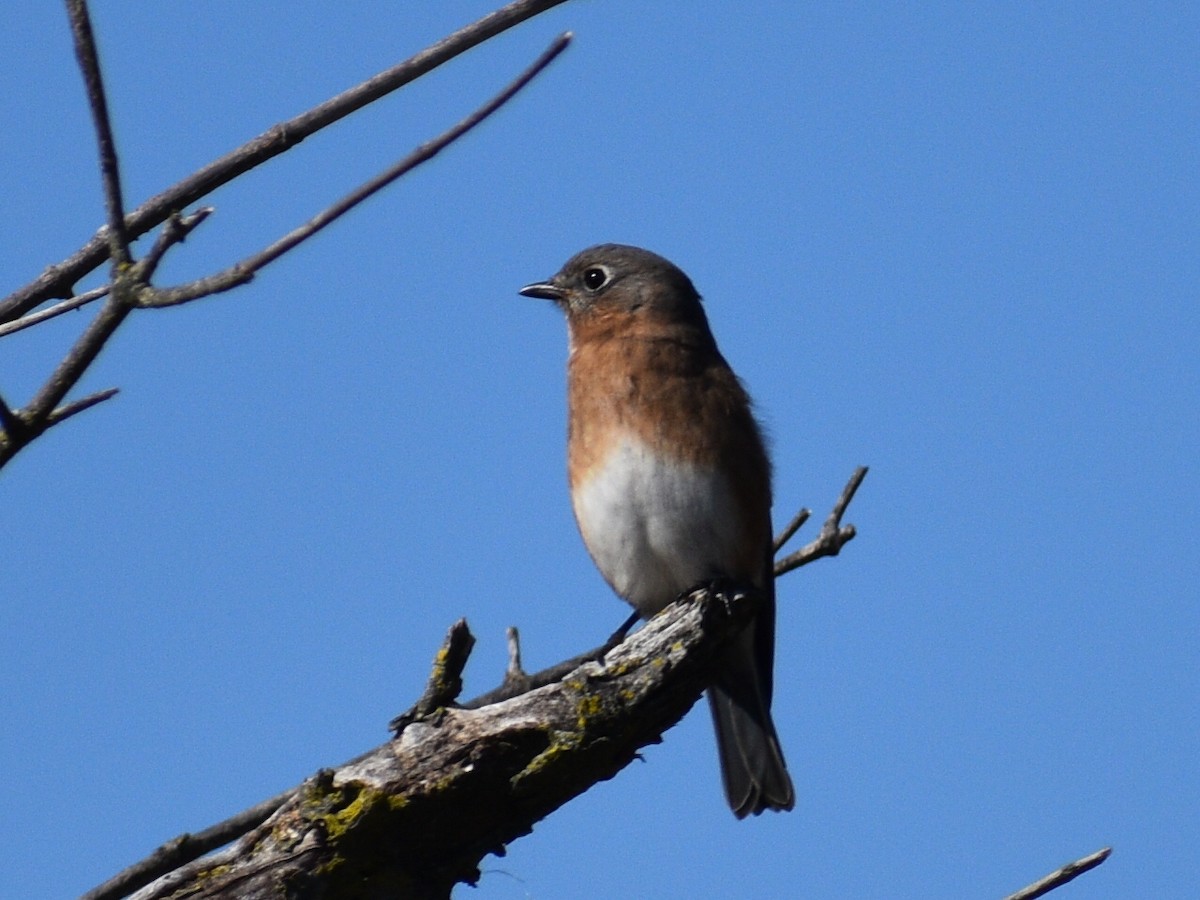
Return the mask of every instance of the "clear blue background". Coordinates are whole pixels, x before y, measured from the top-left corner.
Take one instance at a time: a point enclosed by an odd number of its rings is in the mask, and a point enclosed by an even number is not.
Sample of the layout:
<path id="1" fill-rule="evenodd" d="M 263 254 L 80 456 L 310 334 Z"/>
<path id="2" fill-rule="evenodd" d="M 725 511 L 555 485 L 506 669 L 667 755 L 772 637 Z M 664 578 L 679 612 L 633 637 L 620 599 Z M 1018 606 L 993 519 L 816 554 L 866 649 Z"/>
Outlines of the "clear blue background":
<path id="1" fill-rule="evenodd" d="M 1054 896 L 1191 898 L 1200 895 L 1198 448 L 1200 441 L 1200 7 L 1191 2 L 997 4 L 699 3 L 569 2 L 326 132 L 211 198 L 218 211 L 162 268 L 163 284 L 205 274 L 262 246 L 480 104 L 566 28 L 577 42 L 535 85 L 481 129 L 236 292 L 174 310 L 135 315 L 80 388 L 122 387 L 120 396 L 40 439 L 0 476 L 4 531 L 0 608 L 0 770 L 6 774 L 0 896 L 43 899 L 76 895 L 180 832 L 199 829 L 384 740 L 387 720 L 416 698 L 447 625 L 465 615 L 478 638 L 467 693 L 491 689 L 503 674 L 505 625 L 519 624 L 531 670 L 596 644 L 625 615 L 589 562 L 571 520 L 564 477 L 564 326 L 554 308 L 514 293 L 590 243 L 613 240 L 644 245 L 674 259 L 698 284 L 723 350 L 751 388 L 773 437 L 779 524 L 804 504 L 823 517 L 856 464 L 873 467 L 848 517 L 861 532 L 844 553 L 782 580 L 776 718 L 799 793 L 796 811 L 737 823 L 722 801 L 707 713 L 700 707 L 638 762 L 543 822 L 503 858 L 488 857 L 476 897 L 652 896 L 997 897 L 1108 843 L 1113 859 Z M 94 12 L 131 207 L 226 150 L 404 57 L 493 7 L 492 3 L 225 4 L 96 2 Z M 62 8 L 52 3 L 12 0 L 0 6 L 0 290 L 15 289 L 75 249 L 103 221 L 94 145 Z M 0 391 L 13 406 L 26 402 L 93 313 L 88 310 L 0 341 Z"/>

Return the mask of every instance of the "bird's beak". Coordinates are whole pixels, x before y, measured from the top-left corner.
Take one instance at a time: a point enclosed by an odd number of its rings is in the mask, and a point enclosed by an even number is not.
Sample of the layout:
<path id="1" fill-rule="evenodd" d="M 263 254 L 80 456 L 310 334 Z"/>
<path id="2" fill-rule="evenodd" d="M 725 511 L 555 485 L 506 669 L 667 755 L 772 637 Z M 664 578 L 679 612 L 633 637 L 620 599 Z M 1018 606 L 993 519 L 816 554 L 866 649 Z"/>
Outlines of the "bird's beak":
<path id="1" fill-rule="evenodd" d="M 523 287 L 519 290 L 519 294 L 529 297 L 552 300 L 557 302 L 564 300 L 566 295 L 564 290 L 552 282 L 541 282 L 527 285 Z"/>

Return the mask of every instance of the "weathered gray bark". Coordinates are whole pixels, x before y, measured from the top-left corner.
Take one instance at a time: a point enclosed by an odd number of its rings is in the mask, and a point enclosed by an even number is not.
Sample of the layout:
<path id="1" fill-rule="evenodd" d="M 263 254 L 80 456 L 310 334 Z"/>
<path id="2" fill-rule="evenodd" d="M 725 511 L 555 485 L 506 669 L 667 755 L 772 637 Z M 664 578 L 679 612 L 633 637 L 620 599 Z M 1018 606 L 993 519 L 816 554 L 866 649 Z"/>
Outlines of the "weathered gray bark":
<path id="1" fill-rule="evenodd" d="M 612 777 L 681 718 L 704 691 L 712 657 L 747 621 L 755 605 L 752 596 L 702 590 L 675 604 L 597 662 L 585 662 L 557 682 L 478 709 L 439 708 L 416 715 L 400 736 L 341 766 L 312 776 L 265 822 L 225 850 L 180 869 L 133 895 L 142 899 L 197 895 L 218 898 L 446 898 L 454 884 L 475 882 L 482 858 L 530 831 L 535 823 L 597 782 Z"/>

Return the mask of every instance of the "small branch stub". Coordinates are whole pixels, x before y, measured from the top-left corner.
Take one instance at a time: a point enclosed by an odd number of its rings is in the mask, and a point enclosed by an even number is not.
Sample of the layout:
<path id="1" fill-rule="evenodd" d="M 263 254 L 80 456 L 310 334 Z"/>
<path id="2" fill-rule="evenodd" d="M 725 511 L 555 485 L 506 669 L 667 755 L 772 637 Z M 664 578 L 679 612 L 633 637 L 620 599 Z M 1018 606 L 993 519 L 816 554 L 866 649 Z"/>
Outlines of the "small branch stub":
<path id="1" fill-rule="evenodd" d="M 410 723 L 427 718 L 443 708 L 452 705 L 463 689 L 462 674 L 475 642 L 465 619 L 459 619 L 449 629 L 442 645 L 435 657 L 434 665 L 423 695 L 411 709 L 395 717 L 388 725 L 397 738 Z"/>

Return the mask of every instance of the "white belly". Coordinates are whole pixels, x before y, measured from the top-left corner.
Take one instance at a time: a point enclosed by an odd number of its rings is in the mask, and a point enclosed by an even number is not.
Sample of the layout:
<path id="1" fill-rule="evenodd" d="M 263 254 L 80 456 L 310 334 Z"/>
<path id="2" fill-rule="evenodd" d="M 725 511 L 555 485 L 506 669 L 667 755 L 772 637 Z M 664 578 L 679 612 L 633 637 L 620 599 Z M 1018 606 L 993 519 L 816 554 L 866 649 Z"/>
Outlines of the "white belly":
<path id="1" fill-rule="evenodd" d="M 573 493 L 574 511 L 587 548 L 602 574 L 617 593 L 648 617 L 675 599 L 681 592 L 719 575 L 727 574 L 733 567 L 741 527 L 729 484 L 719 473 L 681 464 L 654 454 L 645 443 L 629 438 Z"/>

